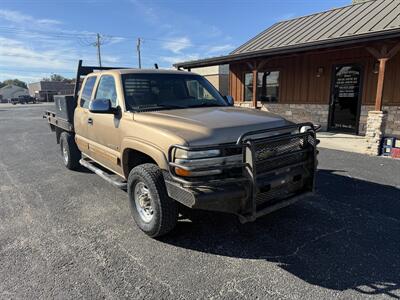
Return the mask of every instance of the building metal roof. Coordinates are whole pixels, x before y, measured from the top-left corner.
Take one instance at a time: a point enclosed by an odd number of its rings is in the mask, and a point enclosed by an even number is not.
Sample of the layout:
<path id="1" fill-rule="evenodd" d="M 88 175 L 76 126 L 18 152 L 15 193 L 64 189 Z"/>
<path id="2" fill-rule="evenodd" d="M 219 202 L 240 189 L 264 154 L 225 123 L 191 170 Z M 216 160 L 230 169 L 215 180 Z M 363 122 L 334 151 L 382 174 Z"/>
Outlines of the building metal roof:
<path id="1" fill-rule="evenodd" d="M 396 36 L 400 36 L 400 0 L 373 0 L 365 2 L 293 19 L 276 23 L 227 55 L 222 57 L 175 64 L 176 67 L 188 67 L 203 66 L 215 63 L 225 63 L 230 60 L 240 60 L 251 56 L 287 53 L 302 50 L 306 50 L 312 47 L 316 47 L 340 45 L 340 43 L 347 43 Z"/>
<path id="2" fill-rule="evenodd" d="M 400 0 L 377 0 L 352 5 L 286 21 L 277 23 L 255 37 L 232 52 L 230 54 L 235 54 L 301 44 L 320 41 L 338 39 L 350 36 L 356 36 L 383 31 L 389 31 L 395 29 L 400 29 Z"/>
<path id="3" fill-rule="evenodd" d="M 0 95 L 1 95 L 3 99 L 7 99 L 10 100 L 13 98 L 18 98 L 18 96 L 27 95 L 29 95 L 28 90 L 25 88 L 14 85 L 7 85 L 1 88 L 0 89 Z"/>

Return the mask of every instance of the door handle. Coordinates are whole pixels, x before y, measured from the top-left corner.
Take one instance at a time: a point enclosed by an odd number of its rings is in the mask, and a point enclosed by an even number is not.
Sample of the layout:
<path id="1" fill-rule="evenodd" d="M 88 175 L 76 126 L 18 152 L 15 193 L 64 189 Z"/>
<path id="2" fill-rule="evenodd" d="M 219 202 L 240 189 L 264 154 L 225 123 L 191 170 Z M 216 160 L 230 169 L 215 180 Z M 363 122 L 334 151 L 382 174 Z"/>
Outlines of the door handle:
<path id="1" fill-rule="evenodd" d="M 87 122 L 88 124 L 93 125 L 93 119 L 92 118 L 88 118 Z"/>

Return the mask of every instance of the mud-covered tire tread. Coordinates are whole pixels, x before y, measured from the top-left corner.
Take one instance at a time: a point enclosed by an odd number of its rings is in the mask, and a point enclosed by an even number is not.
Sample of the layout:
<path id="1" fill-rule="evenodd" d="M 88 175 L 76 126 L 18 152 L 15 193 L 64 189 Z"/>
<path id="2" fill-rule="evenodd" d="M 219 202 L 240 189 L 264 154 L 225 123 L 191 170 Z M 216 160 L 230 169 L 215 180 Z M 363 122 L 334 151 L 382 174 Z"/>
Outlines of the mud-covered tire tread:
<path id="1" fill-rule="evenodd" d="M 73 136 L 69 133 L 65 131 L 61 133 L 60 138 L 60 143 L 61 155 L 63 155 L 63 145 L 66 144 L 69 158 L 67 163 L 66 165 L 64 161 L 64 164 L 67 168 L 71 170 L 75 170 L 79 168 L 80 164 L 79 165 L 79 161 L 81 158 L 81 153 L 78 148 L 76 144 Z"/>
<path id="2" fill-rule="evenodd" d="M 176 225 L 178 215 L 176 202 L 168 196 L 163 175 L 161 170 L 156 164 L 147 163 L 135 167 L 130 172 L 128 179 L 128 194 L 131 208 L 134 219 L 139 228 L 151 237 L 159 237 L 170 232 Z M 153 209 L 155 212 L 154 218 L 150 223 L 144 224 L 137 212 L 133 195 L 134 186 L 133 185 L 138 178 L 141 178 L 149 189 L 154 202 Z"/>

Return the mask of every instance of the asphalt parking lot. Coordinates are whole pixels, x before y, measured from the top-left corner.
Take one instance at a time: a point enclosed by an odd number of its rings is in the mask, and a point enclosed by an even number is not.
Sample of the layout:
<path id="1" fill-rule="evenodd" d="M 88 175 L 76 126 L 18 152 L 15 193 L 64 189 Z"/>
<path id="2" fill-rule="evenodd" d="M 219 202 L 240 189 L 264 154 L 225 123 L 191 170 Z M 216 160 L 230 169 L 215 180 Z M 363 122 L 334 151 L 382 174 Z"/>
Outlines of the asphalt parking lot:
<path id="1" fill-rule="evenodd" d="M 400 161 L 332 150 L 321 149 L 316 196 L 312 197 L 246 225 L 239 224 L 235 217 L 218 214 L 199 213 L 191 220 L 181 220 L 173 234 L 158 240 L 150 239 L 136 228 L 130 214 L 126 193 L 111 186 L 96 175 L 83 169 L 77 172 L 70 171 L 63 167 L 55 137 L 41 116 L 46 105 L 8 106 L 0 105 L 0 298 L 119 298 L 172 299 L 201 298 L 224 299 L 244 298 L 253 299 L 337 299 L 400 298 Z"/>

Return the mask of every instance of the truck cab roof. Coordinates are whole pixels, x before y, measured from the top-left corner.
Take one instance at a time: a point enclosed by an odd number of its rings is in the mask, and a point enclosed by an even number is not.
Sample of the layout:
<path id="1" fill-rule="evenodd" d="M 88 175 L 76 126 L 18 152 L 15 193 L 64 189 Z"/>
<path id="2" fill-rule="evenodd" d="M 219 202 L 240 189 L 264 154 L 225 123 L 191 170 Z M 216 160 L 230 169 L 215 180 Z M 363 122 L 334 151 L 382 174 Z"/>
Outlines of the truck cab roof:
<path id="1" fill-rule="evenodd" d="M 188 75 L 198 75 L 198 74 L 190 72 L 177 70 L 155 69 L 141 69 L 129 68 L 125 69 L 112 69 L 99 71 L 88 74 L 89 75 L 96 74 L 96 75 L 104 73 L 108 73 L 108 74 L 112 73 L 123 74 L 165 74 Z"/>

